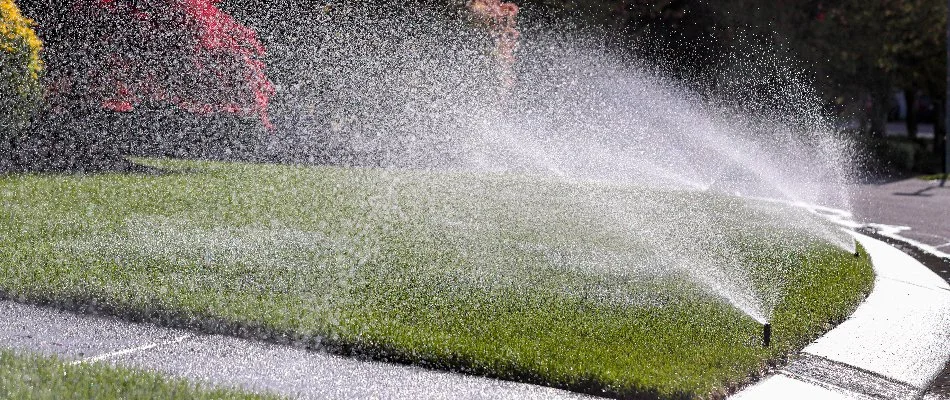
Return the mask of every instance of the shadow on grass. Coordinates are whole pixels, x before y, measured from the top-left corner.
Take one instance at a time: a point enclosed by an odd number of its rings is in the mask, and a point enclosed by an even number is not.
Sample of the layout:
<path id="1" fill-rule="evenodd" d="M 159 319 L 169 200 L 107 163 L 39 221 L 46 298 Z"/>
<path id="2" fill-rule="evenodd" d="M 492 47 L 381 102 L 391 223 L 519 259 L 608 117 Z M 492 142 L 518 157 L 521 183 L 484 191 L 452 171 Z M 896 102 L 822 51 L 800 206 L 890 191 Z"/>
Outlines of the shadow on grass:
<path id="1" fill-rule="evenodd" d="M 125 174 L 158 175 L 165 175 L 168 171 L 145 165 L 141 165 L 119 156 L 87 159 L 66 158 L 20 157 L 7 158 L 0 160 L 0 175 L 23 174 L 96 174 L 116 173 Z"/>
<path id="2" fill-rule="evenodd" d="M 119 140 L 106 131 L 94 128 L 92 122 L 56 120 L 51 116 L 45 116 L 34 122 L 29 131 L 0 138 L 0 174 L 87 174 L 110 173 L 141 174 L 162 174 L 159 169 L 134 163 L 123 156 Z"/>
<path id="3" fill-rule="evenodd" d="M 195 115 L 170 107 L 156 107 L 122 113 L 79 107 L 66 111 L 44 110 L 36 115 L 26 128 L 6 133 L 0 131 L 0 174 L 33 173 L 62 174 L 86 174 L 113 173 L 159 175 L 170 172 L 131 161 L 128 157 L 168 157 L 186 159 L 202 159 L 222 161 L 264 161 L 259 155 L 261 139 L 266 136 L 257 125 L 245 119 L 229 116 L 213 116 Z"/>

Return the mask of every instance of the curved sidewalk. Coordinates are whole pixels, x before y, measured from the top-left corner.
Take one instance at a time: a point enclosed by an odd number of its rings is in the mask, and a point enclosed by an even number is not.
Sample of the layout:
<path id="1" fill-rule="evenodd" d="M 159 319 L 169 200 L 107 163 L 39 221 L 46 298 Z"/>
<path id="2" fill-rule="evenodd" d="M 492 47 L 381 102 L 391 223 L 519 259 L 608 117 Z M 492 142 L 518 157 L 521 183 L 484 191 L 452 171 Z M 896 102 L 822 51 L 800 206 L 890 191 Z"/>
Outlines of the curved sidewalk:
<path id="1" fill-rule="evenodd" d="M 99 361 L 164 373 L 219 387 L 233 387 L 299 398 L 328 399 L 580 399 L 585 396 L 551 388 L 432 370 L 409 366 L 362 360 L 224 336 L 196 334 L 192 332 L 127 322 L 107 317 L 80 315 L 6 301 L 0 303 L 0 347 L 25 352 L 57 356 L 66 362 L 78 363 Z"/>
<path id="2" fill-rule="evenodd" d="M 874 290 L 849 319 L 805 348 L 800 358 L 773 375 L 735 395 L 732 400 L 785 398 L 832 399 L 919 399 L 950 358 L 950 285 L 913 258 L 888 244 L 857 233 L 852 233 L 870 254 L 876 275 Z"/>

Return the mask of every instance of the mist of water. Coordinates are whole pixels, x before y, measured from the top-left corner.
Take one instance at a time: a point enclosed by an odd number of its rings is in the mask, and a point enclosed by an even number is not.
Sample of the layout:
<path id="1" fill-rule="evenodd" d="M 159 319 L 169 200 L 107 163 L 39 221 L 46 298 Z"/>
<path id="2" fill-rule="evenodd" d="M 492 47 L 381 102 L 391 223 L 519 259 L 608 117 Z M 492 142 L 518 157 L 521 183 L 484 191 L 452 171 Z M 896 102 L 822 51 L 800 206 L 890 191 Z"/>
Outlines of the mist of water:
<path id="1" fill-rule="evenodd" d="M 278 95 L 272 113 L 278 129 L 267 150 L 273 157 L 296 162 L 527 175 L 582 184 L 648 188 L 662 193 L 701 192 L 849 209 L 850 143 L 837 135 L 805 78 L 780 58 L 733 58 L 710 83 L 682 82 L 665 77 L 664 66 L 632 58 L 602 45 L 597 35 L 575 33 L 553 25 L 522 20 L 522 33 L 514 65 L 503 65 L 495 53 L 493 39 L 460 12 L 392 6 L 385 8 L 350 6 L 308 14 L 300 24 L 267 37 Z M 817 216 L 774 203 L 749 201 L 748 206 L 761 212 L 745 221 L 741 216 L 724 217 L 716 210 L 667 201 L 638 205 L 592 195 L 587 205 L 607 221 L 625 229 L 630 238 L 653 250 L 652 267 L 679 272 L 763 323 L 782 294 L 781 279 L 776 279 L 768 290 L 758 289 L 741 265 L 742 252 L 725 237 L 737 228 L 770 227 L 797 232 L 852 250 L 853 241 Z M 468 201 L 478 202 L 477 192 Z"/>

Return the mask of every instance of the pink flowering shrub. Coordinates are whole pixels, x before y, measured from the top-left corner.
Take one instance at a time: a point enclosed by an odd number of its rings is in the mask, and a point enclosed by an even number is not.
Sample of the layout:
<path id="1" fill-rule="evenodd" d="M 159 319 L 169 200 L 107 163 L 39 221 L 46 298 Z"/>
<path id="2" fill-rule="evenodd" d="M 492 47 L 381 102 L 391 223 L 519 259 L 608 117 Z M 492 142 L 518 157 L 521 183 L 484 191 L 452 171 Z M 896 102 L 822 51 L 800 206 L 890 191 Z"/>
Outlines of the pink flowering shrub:
<path id="1" fill-rule="evenodd" d="M 499 0 L 469 0 L 468 8 L 478 21 L 486 27 L 493 38 L 496 46 L 496 55 L 502 67 L 502 81 L 505 86 L 510 86 L 514 80 L 512 69 L 520 35 L 517 25 L 517 18 L 519 10 L 517 5 Z"/>
<path id="2" fill-rule="evenodd" d="M 78 90 L 107 109 L 121 112 L 130 111 L 142 104 L 170 103 L 190 112 L 199 114 L 226 113 L 255 116 L 269 129 L 268 103 L 275 90 L 265 74 L 265 67 L 261 59 L 266 53 L 255 32 L 216 7 L 218 0 L 76 0 L 74 11 L 76 29 L 82 31 L 81 36 L 96 39 L 88 50 L 92 63 L 72 77 L 72 87 L 65 90 Z"/>

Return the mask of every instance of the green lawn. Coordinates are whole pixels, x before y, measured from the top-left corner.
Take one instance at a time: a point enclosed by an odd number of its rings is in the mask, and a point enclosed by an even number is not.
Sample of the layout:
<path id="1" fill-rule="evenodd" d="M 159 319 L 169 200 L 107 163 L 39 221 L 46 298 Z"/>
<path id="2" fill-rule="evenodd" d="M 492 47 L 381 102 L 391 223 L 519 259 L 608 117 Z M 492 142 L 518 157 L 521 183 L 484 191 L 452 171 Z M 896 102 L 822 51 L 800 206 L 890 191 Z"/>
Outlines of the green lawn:
<path id="1" fill-rule="evenodd" d="M 236 400 L 269 399 L 277 399 L 277 397 L 244 393 L 239 391 L 207 388 L 178 379 L 167 379 L 156 374 L 114 367 L 103 364 L 68 364 L 57 359 L 42 356 L 15 354 L 9 351 L 0 350 L 0 399 L 95 399 L 99 400 L 122 399 L 232 399 Z"/>
<path id="2" fill-rule="evenodd" d="M 866 257 L 857 258 L 818 239 L 805 212 L 728 196 L 565 182 L 529 177 L 323 167 L 319 168 L 163 160 L 138 160 L 165 172 L 157 175 L 13 175 L 0 177 L 0 291 L 11 298 L 78 309 L 92 308 L 137 320 L 149 319 L 211 331 L 319 345 L 333 351 L 616 396 L 679 397 L 715 397 L 813 339 L 849 314 L 872 286 L 873 276 Z M 771 312 L 775 335 L 772 348 L 761 348 L 761 326 L 701 283 L 717 276 L 742 276 L 736 288 L 749 287 Z"/>

